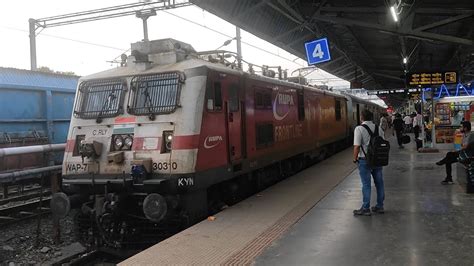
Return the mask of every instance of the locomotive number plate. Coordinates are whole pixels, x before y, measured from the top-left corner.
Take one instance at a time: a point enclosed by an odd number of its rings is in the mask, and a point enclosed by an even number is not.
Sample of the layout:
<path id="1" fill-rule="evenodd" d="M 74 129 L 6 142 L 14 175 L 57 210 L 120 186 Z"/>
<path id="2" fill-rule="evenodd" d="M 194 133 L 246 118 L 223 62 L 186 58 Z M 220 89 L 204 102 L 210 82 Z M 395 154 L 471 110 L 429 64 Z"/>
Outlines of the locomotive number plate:
<path id="1" fill-rule="evenodd" d="M 178 168 L 178 164 L 175 162 L 156 162 L 152 164 L 153 170 L 176 170 Z"/>
<path id="2" fill-rule="evenodd" d="M 87 172 L 88 166 L 87 164 L 77 163 L 70 163 L 66 165 L 66 172 L 69 173 L 78 173 Z"/>

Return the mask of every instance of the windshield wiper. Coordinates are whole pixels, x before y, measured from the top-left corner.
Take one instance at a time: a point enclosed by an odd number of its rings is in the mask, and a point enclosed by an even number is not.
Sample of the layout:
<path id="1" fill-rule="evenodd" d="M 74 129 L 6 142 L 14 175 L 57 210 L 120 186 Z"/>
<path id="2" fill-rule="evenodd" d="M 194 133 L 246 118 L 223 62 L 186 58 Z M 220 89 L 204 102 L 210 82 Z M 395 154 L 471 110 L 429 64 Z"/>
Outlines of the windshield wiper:
<path id="1" fill-rule="evenodd" d="M 115 93 L 113 90 L 112 93 L 111 91 L 107 97 L 107 99 L 101 109 L 99 113 L 97 118 L 96 119 L 96 123 L 101 123 L 102 121 L 102 116 L 103 112 L 105 112 L 111 109 L 112 103 L 112 101 L 116 99 Z"/>
<path id="2" fill-rule="evenodd" d="M 145 96 L 145 102 L 144 104 L 145 106 L 148 110 L 148 117 L 151 121 L 155 120 L 155 115 L 152 111 L 152 106 L 153 108 L 152 102 L 148 89 L 148 82 L 145 82 L 145 88 L 143 92 L 143 93 Z"/>

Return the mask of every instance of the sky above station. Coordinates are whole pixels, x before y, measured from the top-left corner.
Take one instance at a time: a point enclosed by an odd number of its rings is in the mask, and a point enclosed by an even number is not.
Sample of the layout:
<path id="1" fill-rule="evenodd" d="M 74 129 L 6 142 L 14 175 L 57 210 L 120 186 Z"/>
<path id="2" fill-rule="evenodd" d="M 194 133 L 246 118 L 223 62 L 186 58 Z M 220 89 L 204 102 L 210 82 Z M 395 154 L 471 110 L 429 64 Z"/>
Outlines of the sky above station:
<path id="1" fill-rule="evenodd" d="M 37 67 L 45 66 L 56 71 L 71 71 L 78 75 L 86 75 L 112 68 L 119 66 L 111 61 L 119 60 L 122 53 L 130 54 L 130 43 L 139 41 L 143 39 L 142 20 L 133 16 L 122 17 L 63 26 L 41 29 L 37 29 Z M 0 67 L 9 67 L 23 69 L 30 69 L 30 59 L 28 29 L 28 18 L 37 19 L 52 16 L 139 2 L 138 0 L 103 0 L 99 1 L 91 0 L 74 1 L 54 0 L 35 0 L 13 1 L 1 0 L 0 17 L 0 31 L 1 37 L 0 48 L 3 53 L 0 62 Z M 214 50 L 220 47 L 225 41 L 235 37 L 235 26 L 196 6 L 189 6 L 175 9 L 157 12 L 157 15 L 148 19 L 148 32 L 150 40 L 168 38 L 173 38 L 191 44 L 196 51 Z M 288 69 L 288 75 L 297 75 L 296 69 L 308 66 L 305 60 L 287 52 L 247 32 L 242 30 L 242 53 L 245 60 L 258 65 L 282 66 L 283 69 Z M 336 88 L 349 88 L 349 82 L 340 79 L 322 70 L 318 69 L 307 76 L 318 85 L 325 85 Z M 234 41 L 222 49 L 236 52 L 236 45 Z"/>

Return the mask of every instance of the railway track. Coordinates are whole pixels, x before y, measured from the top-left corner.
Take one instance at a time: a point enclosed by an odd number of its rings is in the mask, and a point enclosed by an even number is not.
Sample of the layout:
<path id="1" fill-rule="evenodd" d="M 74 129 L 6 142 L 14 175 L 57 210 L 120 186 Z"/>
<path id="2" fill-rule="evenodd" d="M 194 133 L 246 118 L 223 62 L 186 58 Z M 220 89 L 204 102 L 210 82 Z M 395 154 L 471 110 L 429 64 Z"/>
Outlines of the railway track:
<path id="1" fill-rule="evenodd" d="M 26 191 L 23 192 L 23 193 L 16 196 L 12 196 L 7 198 L 1 199 L 0 200 L 0 208 L 2 207 L 1 206 L 9 203 L 14 202 L 24 201 L 36 198 L 39 198 L 42 193 L 44 197 L 45 196 L 50 196 L 51 194 L 51 190 L 49 189 L 45 189 L 41 192 L 39 187 L 37 188 Z"/>
<path id="2" fill-rule="evenodd" d="M 44 207 L 49 205 L 51 197 L 49 196 L 44 197 L 40 200 L 39 198 L 23 203 L 13 205 L 5 207 L 0 207 L 0 226 L 2 226 L 20 221 L 29 219 L 45 214 L 49 213 L 50 211 L 49 207 Z"/>
<path id="3" fill-rule="evenodd" d="M 51 265 L 55 266 L 66 265 L 74 266 L 95 265 L 114 265 L 138 253 L 140 251 L 120 250 L 116 250 L 104 248 L 98 248 L 100 249 L 90 250 L 85 252 L 81 252 L 59 260 L 51 262 Z"/>
<path id="4" fill-rule="evenodd" d="M 4 198 L 6 197 L 2 194 L 4 193 L 0 193 L 0 200 L 5 200 L 14 197 L 19 196 L 25 194 L 36 192 L 40 191 L 41 187 L 38 185 L 28 187 L 24 187 L 22 191 L 21 187 L 19 185 L 15 185 L 9 188 L 8 197 Z"/>

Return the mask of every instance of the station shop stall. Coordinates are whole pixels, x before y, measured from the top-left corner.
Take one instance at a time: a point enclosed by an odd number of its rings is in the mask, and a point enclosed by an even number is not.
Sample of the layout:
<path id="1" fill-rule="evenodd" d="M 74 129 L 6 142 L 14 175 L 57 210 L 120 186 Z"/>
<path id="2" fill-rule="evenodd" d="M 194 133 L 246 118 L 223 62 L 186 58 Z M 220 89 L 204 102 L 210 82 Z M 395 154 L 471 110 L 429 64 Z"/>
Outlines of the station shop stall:
<path id="1" fill-rule="evenodd" d="M 462 141 L 461 122 L 464 121 L 470 121 L 474 126 L 474 94 L 471 92 L 473 88 L 467 85 L 457 84 L 456 86 L 448 87 L 443 85 L 439 88 L 434 90 L 434 97 L 431 98 L 435 101 L 428 100 L 428 104 L 426 104 L 424 110 L 431 113 L 434 109 L 434 115 L 427 121 L 426 134 L 430 134 L 432 142 L 429 146 L 440 149 L 453 149 L 460 150 Z"/>

